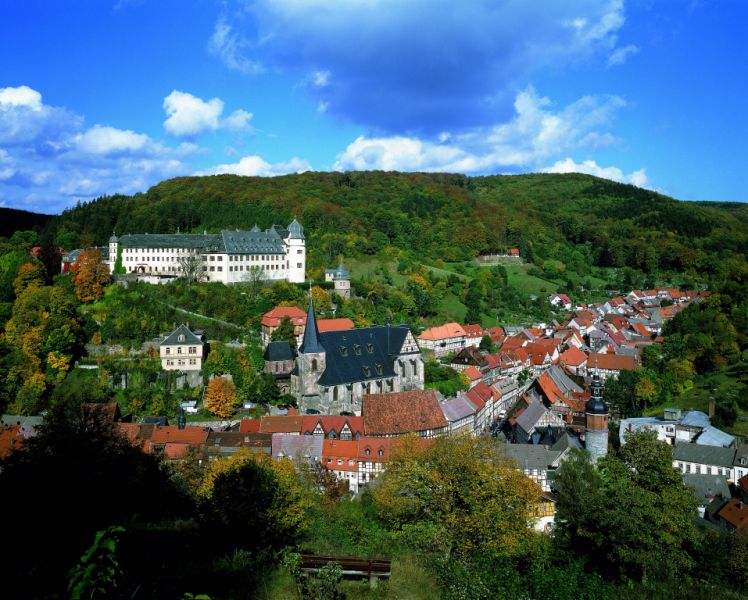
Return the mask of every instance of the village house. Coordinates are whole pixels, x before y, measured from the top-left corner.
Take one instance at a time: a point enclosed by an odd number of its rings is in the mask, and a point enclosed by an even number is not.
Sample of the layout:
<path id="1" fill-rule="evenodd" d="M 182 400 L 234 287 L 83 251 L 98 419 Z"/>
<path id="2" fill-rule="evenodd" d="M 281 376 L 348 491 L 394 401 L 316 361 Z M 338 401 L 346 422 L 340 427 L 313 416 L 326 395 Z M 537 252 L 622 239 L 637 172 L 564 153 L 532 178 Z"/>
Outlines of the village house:
<path id="1" fill-rule="evenodd" d="M 325 282 L 333 282 L 334 286 L 334 293 L 346 300 L 350 299 L 351 294 L 350 279 L 350 274 L 341 261 L 336 269 L 328 269 L 325 273 Z"/>
<path id="2" fill-rule="evenodd" d="M 169 371 L 200 371 L 202 367 L 202 362 L 205 356 L 207 346 L 202 332 L 189 330 L 188 325 L 182 324 L 164 337 L 159 344 L 159 351 L 162 369 Z"/>
<path id="3" fill-rule="evenodd" d="M 587 354 L 575 346 L 571 346 L 559 356 L 559 364 L 565 368 L 571 375 L 581 375 L 586 369 L 587 362 L 588 358 Z"/>
<path id="4" fill-rule="evenodd" d="M 591 353 L 588 358 L 586 367 L 583 371 L 585 376 L 589 377 L 594 373 L 598 373 L 603 381 L 610 377 L 617 377 L 622 370 L 637 370 L 637 357 L 631 356 L 608 353 Z"/>
<path id="5" fill-rule="evenodd" d="M 339 439 L 345 441 L 356 440 L 361 438 L 364 431 L 363 418 L 359 416 L 350 416 L 310 415 L 301 417 L 301 434 L 306 435 L 320 435 L 329 439 Z"/>
<path id="6" fill-rule="evenodd" d="M 403 392 L 364 395 L 362 413 L 364 422 L 365 434 L 369 437 L 397 437 L 411 433 L 416 433 L 421 437 L 428 439 L 448 434 L 448 423 L 441 409 L 434 390 L 407 391 Z"/>
<path id="7" fill-rule="evenodd" d="M 451 361 L 449 366 L 453 369 L 459 372 L 464 371 L 470 367 L 474 367 L 480 371 L 487 370 L 488 366 L 488 362 L 486 357 L 476 346 L 468 346 L 457 353 Z"/>
<path id="8" fill-rule="evenodd" d="M 557 308 L 560 308 L 564 310 L 571 310 L 573 305 L 571 299 L 567 295 L 563 294 L 554 294 L 549 296 L 548 300 L 550 304 Z"/>
<path id="9" fill-rule="evenodd" d="M 435 357 L 445 356 L 445 355 L 462 350 L 466 345 L 466 334 L 461 325 L 451 322 L 441 326 L 429 328 L 422 332 L 417 339 L 422 349 L 432 351 Z"/>
<path id="10" fill-rule="evenodd" d="M 145 274 L 167 279 L 183 276 L 198 276 L 205 280 L 233 284 L 248 281 L 255 271 L 264 280 L 284 280 L 295 283 L 303 283 L 305 279 L 306 247 L 303 227 L 294 219 L 287 228 L 276 225 L 264 231 L 255 226 L 250 231 L 224 230 L 217 234 L 141 234 L 117 236 L 112 234 L 108 247 L 108 261 L 110 272 L 114 271 L 118 256 L 126 273 Z"/>
<path id="11" fill-rule="evenodd" d="M 454 436 L 462 434 L 474 434 L 475 430 L 475 418 L 476 408 L 465 395 L 458 395 L 458 396 L 440 403 L 440 407 L 448 424 L 448 431 L 450 436 Z"/>
<path id="12" fill-rule="evenodd" d="M 298 466 L 304 465 L 311 466 L 320 463 L 322 459 L 324 438 L 320 436 L 305 436 L 299 435 L 298 432 L 292 433 L 281 432 L 272 434 L 272 456 L 274 460 L 279 461 L 287 458 L 292 461 Z"/>
<path id="13" fill-rule="evenodd" d="M 487 335 L 487 333 L 480 324 L 470 324 L 462 326 L 465 333 L 465 343 L 466 347 L 473 346 L 477 348 L 480 344 L 484 335 Z"/>
<path id="14" fill-rule="evenodd" d="M 737 449 L 711 446 L 688 443 L 677 443 L 673 452 L 673 467 L 677 469 L 682 473 L 688 473 L 720 475 L 731 481 L 735 481 L 733 464 Z"/>
<path id="15" fill-rule="evenodd" d="M 560 465 L 569 449 L 557 450 L 545 445 L 519 444 L 505 444 L 500 447 L 500 451 L 509 457 L 525 475 L 539 485 L 544 492 L 550 492 L 553 475 Z"/>

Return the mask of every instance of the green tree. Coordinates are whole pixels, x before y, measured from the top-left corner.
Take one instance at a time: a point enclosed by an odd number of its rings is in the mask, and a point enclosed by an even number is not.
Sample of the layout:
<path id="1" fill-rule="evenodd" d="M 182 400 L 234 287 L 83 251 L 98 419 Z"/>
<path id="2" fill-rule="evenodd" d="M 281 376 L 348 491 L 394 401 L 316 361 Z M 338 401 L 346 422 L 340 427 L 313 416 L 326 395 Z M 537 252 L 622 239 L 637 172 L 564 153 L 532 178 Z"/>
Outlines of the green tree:
<path id="1" fill-rule="evenodd" d="M 271 341 L 287 341 L 295 349 L 297 345 L 296 335 L 295 335 L 293 322 L 291 320 L 289 316 L 284 316 L 281 320 L 280 325 L 271 333 Z"/>

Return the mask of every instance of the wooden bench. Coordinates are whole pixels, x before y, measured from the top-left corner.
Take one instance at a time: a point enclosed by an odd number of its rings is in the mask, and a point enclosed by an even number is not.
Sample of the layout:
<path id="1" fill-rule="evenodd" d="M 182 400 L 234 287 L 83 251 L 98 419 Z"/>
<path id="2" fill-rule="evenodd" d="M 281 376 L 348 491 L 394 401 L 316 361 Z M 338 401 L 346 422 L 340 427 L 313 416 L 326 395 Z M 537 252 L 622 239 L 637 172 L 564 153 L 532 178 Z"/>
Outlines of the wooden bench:
<path id="1" fill-rule="evenodd" d="M 372 559 L 352 557 L 318 556 L 320 555 L 301 554 L 301 571 L 309 573 L 317 573 L 322 568 L 326 566 L 331 562 L 341 567 L 343 577 L 352 578 L 360 578 L 367 577 L 371 586 L 375 588 L 378 578 L 389 578 L 391 574 L 391 561 L 384 559 Z"/>

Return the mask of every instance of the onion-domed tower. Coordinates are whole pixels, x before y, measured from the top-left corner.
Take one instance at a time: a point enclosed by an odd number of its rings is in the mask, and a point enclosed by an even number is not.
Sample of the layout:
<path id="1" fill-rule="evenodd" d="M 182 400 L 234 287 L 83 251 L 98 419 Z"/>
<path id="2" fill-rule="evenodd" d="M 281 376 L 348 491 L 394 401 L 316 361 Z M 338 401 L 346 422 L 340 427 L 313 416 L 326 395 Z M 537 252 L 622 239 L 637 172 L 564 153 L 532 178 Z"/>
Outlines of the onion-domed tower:
<path id="1" fill-rule="evenodd" d="M 586 431 L 585 438 L 586 448 L 593 458 L 593 462 L 597 462 L 600 457 L 607 455 L 608 447 L 608 425 L 609 409 L 603 398 L 603 387 L 598 373 L 594 373 L 591 385 L 591 397 L 586 406 Z"/>

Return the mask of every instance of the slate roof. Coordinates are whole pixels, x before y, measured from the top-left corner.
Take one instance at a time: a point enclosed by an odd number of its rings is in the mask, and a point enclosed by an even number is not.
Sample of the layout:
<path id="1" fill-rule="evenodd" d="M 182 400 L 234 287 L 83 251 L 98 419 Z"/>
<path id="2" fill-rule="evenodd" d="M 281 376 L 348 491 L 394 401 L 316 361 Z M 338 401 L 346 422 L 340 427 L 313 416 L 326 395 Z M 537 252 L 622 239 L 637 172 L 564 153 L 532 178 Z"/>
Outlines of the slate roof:
<path id="1" fill-rule="evenodd" d="M 8 414 L 3 414 L 0 420 L 0 425 L 19 425 L 25 428 L 35 428 L 43 424 L 45 418 L 41 416 L 27 416 Z"/>
<path id="2" fill-rule="evenodd" d="M 501 446 L 501 450 L 516 463 L 518 467 L 524 470 L 529 470 L 533 469 L 546 470 L 550 467 L 554 467 L 564 451 L 551 450 L 547 447 L 542 445 L 524 444 L 506 444 Z"/>
<path id="3" fill-rule="evenodd" d="M 448 422 L 452 423 L 474 414 L 476 412 L 476 408 L 463 394 L 453 399 L 441 403 L 440 406 L 443 413 Z"/>
<path id="4" fill-rule="evenodd" d="M 679 461 L 732 468 L 736 452 L 735 448 L 725 448 L 713 446 L 707 446 L 691 443 L 680 443 L 675 446 L 673 453 L 673 459 Z"/>
<path id="5" fill-rule="evenodd" d="M 164 339 L 160 343 L 160 345 L 176 345 L 180 344 L 189 345 L 203 345 L 203 339 L 191 331 L 186 325 L 183 324 L 179 326 L 172 332 L 166 335 Z M 180 335 L 185 335 L 185 341 L 178 341 Z"/>
<path id="6" fill-rule="evenodd" d="M 325 371 L 318 380 L 320 384 L 329 386 L 383 378 L 395 377 L 394 362 L 409 332 L 408 326 L 401 326 L 379 326 L 341 331 L 331 331 L 318 334 L 319 342 L 326 352 L 326 362 Z"/>
<path id="7" fill-rule="evenodd" d="M 720 475 L 684 473 L 683 478 L 685 485 L 692 487 L 696 498 L 699 504 L 707 504 L 711 502 L 715 496 L 721 495 L 725 500 L 731 497 L 730 490 L 725 477 Z"/>
<path id="8" fill-rule="evenodd" d="M 180 248 L 197 249 L 211 251 L 217 251 L 221 244 L 220 236 L 215 234 L 149 234 L 128 234 L 120 236 L 119 242 L 123 248 Z"/>
<path id="9" fill-rule="evenodd" d="M 277 460 L 286 457 L 304 459 L 314 461 L 320 461 L 323 454 L 323 446 L 324 438 L 321 436 L 312 436 L 294 435 L 286 433 L 274 433 L 272 437 L 272 457 Z"/>
<path id="10" fill-rule="evenodd" d="M 285 245 L 282 239 L 276 230 L 272 228 L 264 232 L 243 231 L 229 230 L 222 230 L 220 234 L 222 249 L 220 252 L 225 252 L 231 254 L 285 254 Z"/>
<path id="11" fill-rule="evenodd" d="M 268 343 L 263 356 L 265 361 L 289 361 L 295 359 L 295 354 L 289 342 L 285 341 L 273 341 Z"/>
<path id="12" fill-rule="evenodd" d="M 313 302 L 311 296 L 307 315 L 305 328 L 302 343 L 299 349 L 299 353 L 325 353 L 325 348 L 321 343 L 319 337 L 319 332 L 317 326 Z"/>
<path id="13" fill-rule="evenodd" d="M 362 413 L 366 435 L 398 435 L 419 431 L 446 428 L 448 424 L 443 413 L 433 390 L 418 390 L 393 393 L 364 395 L 363 400 Z"/>
<path id="14" fill-rule="evenodd" d="M 708 415 L 701 411 L 689 411 L 684 415 L 679 424 L 683 426 L 695 427 L 704 429 L 710 426 L 710 421 Z"/>
<path id="15" fill-rule="evenodd" d="M 533 398 L 522 413 L 515 418 L 516 424 L 522 428 L 526 432 L 530 432 L 547 411 L 543 403 Z"/>
<path id="16" fill-rule="evenodd" d="M 292 222 L 288 225 L 288 230 L 290 238 L 295 239 L 304 239 L 304 229 L 302 225 L 294 218 Z"/>

